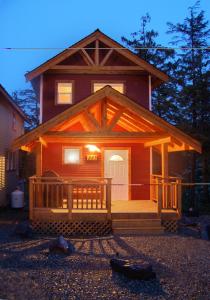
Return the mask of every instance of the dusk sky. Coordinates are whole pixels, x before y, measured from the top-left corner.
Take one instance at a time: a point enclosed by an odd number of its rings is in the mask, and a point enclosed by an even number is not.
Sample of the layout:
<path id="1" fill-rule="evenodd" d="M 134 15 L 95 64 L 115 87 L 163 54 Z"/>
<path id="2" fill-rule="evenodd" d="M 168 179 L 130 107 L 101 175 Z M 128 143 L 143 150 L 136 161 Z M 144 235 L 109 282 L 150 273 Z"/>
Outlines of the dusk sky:
<path id="1" fill-rule="evenodd" d="M 169 21 L 173 23 L 182 22 L 187 14 L 187 8 L 195 3 L 195 0 L 126 0 L 111 0 L 101 1 L 91 0 L 87 1 L 83 0 L 78 1 L 68 0 L 0 0 L 0 26 L 1 30 L 0 47 L 0 83 L 11 93 L 12 91 L 25 88 L 29 86 L 25 81 L 24 73 L 25 74 L 62 50 L 4 50 L 1 48 L 10 47 L 40 47 L 65 48 L 76 42 L 98 28 L 117 41 L 121 42 L 121 36 L 129 37 L 130 33 L 138 30 L 140 25 L 140 18 L 148 12 L 152 18 L 150 27 L 160 32 L 159 42 L 165 46 L 169 46 L 170 37 L 165 33 L 167 29 L 166 22 Z M 206 19 L 210 19 L 210 0 L 201 0 L 201 7 L 205 12 Z"/>

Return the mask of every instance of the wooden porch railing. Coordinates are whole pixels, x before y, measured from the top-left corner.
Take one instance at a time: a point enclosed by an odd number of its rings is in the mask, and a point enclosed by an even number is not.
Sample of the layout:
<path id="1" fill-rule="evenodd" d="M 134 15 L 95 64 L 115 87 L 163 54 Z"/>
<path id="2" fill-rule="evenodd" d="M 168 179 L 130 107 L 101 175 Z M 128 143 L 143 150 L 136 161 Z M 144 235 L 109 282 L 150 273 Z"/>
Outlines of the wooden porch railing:
<path id="1" fill-rule="evenodd" d="M 30 209 L 31 215 L 33 209 L 36 208 L 64 209 L 68 209 L 69 215 L 71 219 L 72 210 L 84 210 L 89 211 L 96 210 L 98 211 L 103 210 L 107 210 L 108 216 L 111 216 L 111 178 L 79 178 L 57 177 L 38 177 L 34 176 L 29 178 L 30 198 Z M 32 219 L 32 215 L 30 216 Z"/>
<path id="2" fill-rule="evenodd" d="M 174 210 L 181 214 L 181 179 L 177 177 L 172 177 L 164 178 L 160 175 L 155 175 L 153 174 L 151 178 L 151 199 L 157 202 L 158 204 L 158 213 L 160 214 L 162 210 Z"/>

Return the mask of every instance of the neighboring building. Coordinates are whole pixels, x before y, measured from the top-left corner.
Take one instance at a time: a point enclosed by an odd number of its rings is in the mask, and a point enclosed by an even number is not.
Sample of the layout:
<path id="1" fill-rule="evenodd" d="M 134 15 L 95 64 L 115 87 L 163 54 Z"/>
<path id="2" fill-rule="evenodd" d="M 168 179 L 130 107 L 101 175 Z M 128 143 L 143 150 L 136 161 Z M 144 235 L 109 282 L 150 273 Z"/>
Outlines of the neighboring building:
<path id="1" fill-rule="evenodd" d="M 11 97 L 3 87 L 4 86 L 0 85 L 0 207 L 8 206 L 9 201 L 9 197 L 11 193 L 15 188 L 17 184 L 18 180 L 19 164 L 19 151 L 11 152 L 10 148 L 13 141 L 18 137 L 24 133 L 24 124 L 25 116 L 21 109 L 16 105 Z"/>
<path id="2" fill-rule="evenodd" d="M 40 126 L 16 140 L 13 146 L 15 150 L 20 149 L 36 153 L 36 177 L 31 178 L 30 203 L 30 218 L 35 222 L 51 220 L 59 221 L 72 220 L 104 221 L 111 219 L 112 225 L 116 232 L 134 232 L 140 230 L 145 225 L 144 230 L 150 229 L 157 232 L 161 230 L 161 221 L 165 222 L 169 219 L 173 222 L 179 218 L 181 210 L 181 193 L 180 178 L 171 177 L 168 170 L 168 153 L 188 150 L 201 151 L 200 143 L 151 112 L 151 93 L 154 88 L 168 80 L 168 76 L 143 60 L 98 30 L 91 34 L 77 43 L 27 74 L 27 79 L 31 81 L 39 95 L 40 101 Z M 160 156 L 160 174 L 153 174 L 154 151 Z M 142 222 L 149 218 L 152 222 Z"/>

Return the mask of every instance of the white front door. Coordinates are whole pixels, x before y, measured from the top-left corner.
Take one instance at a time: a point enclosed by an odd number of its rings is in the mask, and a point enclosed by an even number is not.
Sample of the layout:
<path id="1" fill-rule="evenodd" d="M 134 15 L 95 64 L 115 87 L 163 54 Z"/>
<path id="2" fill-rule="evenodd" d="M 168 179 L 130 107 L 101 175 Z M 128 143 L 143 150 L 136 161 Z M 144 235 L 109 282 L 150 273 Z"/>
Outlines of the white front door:
<path id="1" fill-rule="evenodd" d="M 128 200 L 129 198 L 129 186 L 128 188 L 129 181 L 129 177 L 128 173 L 129 171 L 128 150 L 123 150 L 114 149 L 110 150 L 104 150 L 104 177 L 108 178 L 112 178 L 112 200 Z"/>

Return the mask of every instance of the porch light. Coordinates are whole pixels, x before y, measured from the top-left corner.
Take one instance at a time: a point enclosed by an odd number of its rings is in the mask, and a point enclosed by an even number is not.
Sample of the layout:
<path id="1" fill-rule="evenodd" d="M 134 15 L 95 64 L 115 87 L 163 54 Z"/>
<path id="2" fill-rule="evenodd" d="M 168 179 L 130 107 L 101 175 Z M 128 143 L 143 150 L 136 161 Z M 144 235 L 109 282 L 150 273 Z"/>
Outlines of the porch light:
<path id="1" fill-rule="evenodd" d="M 85 146 L 85 149 L 86 147 L 89 151 L 90 152 L 96 152 L 100 153 L 100 150 L 97 146 L 88 144 L 88 145 Z"/>

